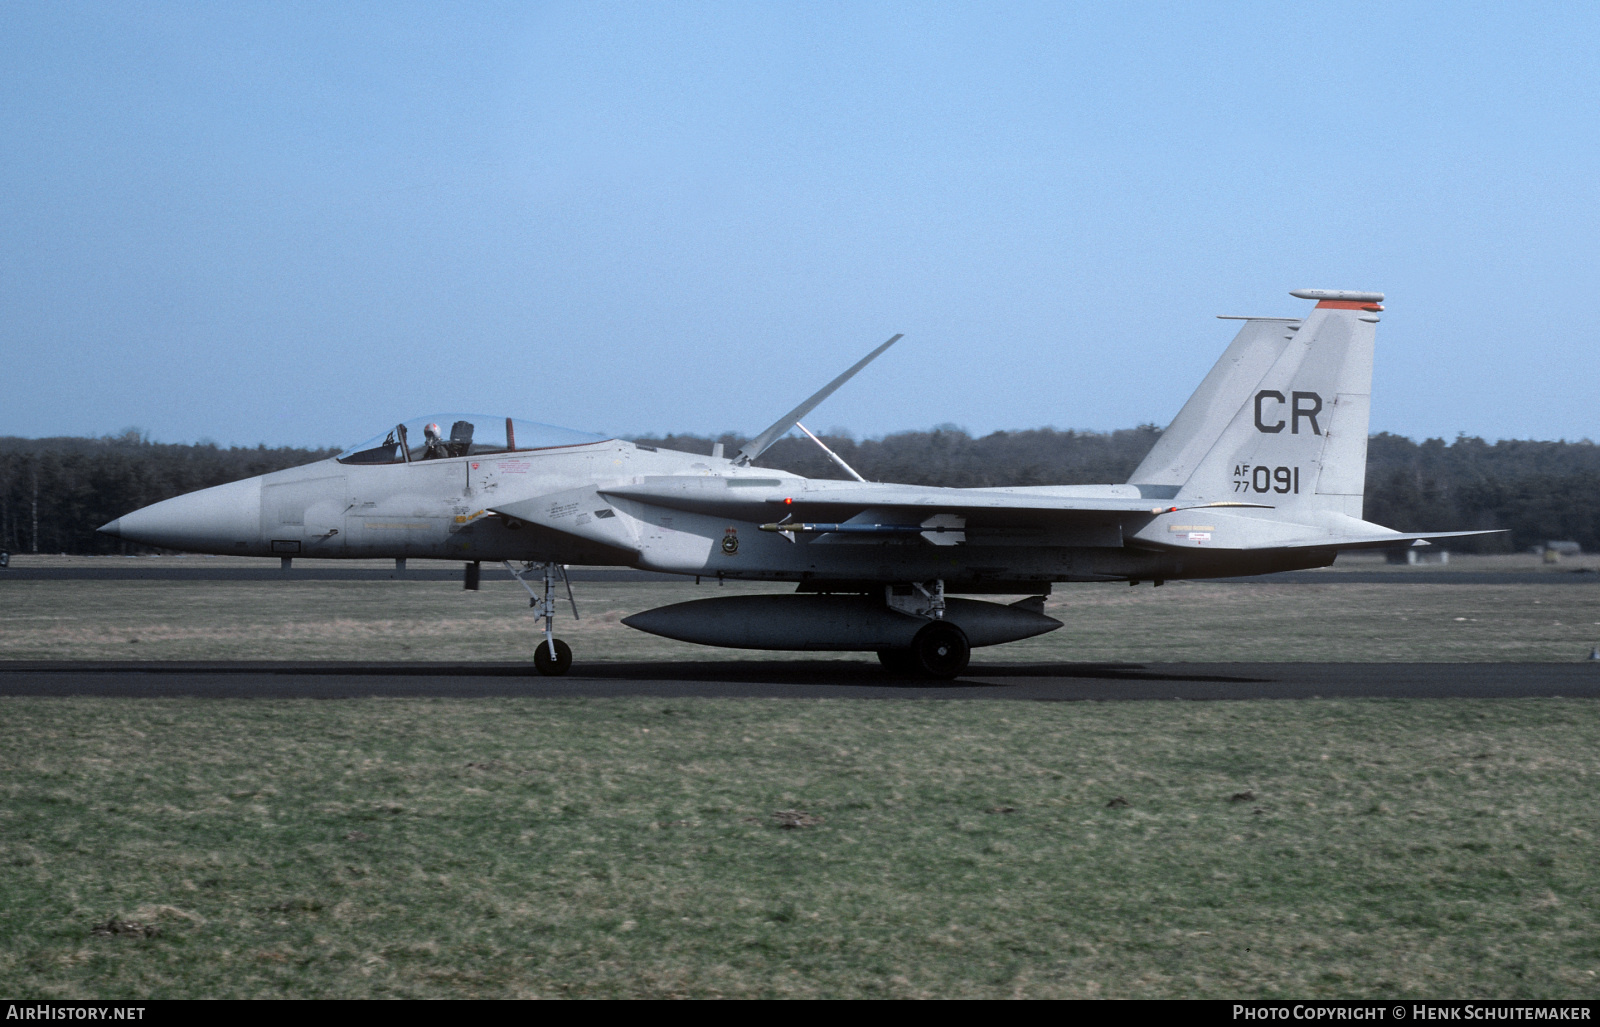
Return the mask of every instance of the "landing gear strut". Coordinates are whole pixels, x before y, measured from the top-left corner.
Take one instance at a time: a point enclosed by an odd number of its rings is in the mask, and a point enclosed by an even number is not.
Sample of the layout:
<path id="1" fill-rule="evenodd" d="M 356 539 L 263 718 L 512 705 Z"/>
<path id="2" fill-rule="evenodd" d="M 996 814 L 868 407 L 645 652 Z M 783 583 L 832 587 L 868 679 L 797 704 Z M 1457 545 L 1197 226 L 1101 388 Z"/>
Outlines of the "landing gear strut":
<path id="1" fill-rule="evenodd" d="M 527 562 L 520 571 L 509 561 L 504 561 L 507 570 L 530 594 L 530 605 L 535 611 L 536 618 L 544 621 L 544 639 L 536 649 L 534 657 L 535 667 L 539 674 L 546 676 L 558 676 L 566 674 L 572 664 L 572 652 L 567 643 L 553 636 L 553 623 L 555 606 L 554 581 L 558 574 L 564 583 L 575 621 L 579 617 L 570 582 L 564 565 L 552 562 L 543 563 Z M 542 597 L 523 576 L 537 567 L 542 569 L 543 585 Z"/>
<path id="2" fill-rule="evenodd" d="M 882 665 L 890 672 L 899 675 L 928 677 L 947 680 L 957 677 L 967 668 L 970 657 L 970 642 L 960 627 L 944 619 L 946 604 L 943 579 L 925 583 L 913 583 L 908 586 L 888 586 L 885 590 L 885 600 L 890 609 L 930 619 L 914 636 L 908 649 L 881 649 L 876 653 Z"/>

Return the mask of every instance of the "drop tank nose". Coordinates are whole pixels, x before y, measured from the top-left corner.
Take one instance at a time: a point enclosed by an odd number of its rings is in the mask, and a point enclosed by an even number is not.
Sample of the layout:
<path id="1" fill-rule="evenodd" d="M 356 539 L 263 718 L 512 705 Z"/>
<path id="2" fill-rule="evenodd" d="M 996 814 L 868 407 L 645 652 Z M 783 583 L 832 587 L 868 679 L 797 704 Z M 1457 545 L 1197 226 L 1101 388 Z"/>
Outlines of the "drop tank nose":
<path id="1" fill-rule="evenodd" d="M 117 518 L 97 530 L 102 533 L 149 546 L 199 552 L 235 554 L 250 552 L 260 544 L 261 482 L 257 477 L 206 489 L 165 500 Z"/>

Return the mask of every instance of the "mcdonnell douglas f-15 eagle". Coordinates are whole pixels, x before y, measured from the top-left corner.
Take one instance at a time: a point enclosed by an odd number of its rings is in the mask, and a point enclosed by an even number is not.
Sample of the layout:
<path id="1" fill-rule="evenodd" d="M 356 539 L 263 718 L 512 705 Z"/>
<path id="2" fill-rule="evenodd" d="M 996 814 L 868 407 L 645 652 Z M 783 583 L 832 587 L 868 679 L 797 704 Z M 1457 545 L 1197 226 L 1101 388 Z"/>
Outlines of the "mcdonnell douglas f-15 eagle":
<path id="1" fill-rule="evenodd" d="M 1042 612 L 1053 582 L 1152 581 L 1246 575 L 1327 566 L 1342 550 L 1404 546 L 1481 532 L 1400 533 L 1362 519 L 1374 339 L 1382 293 L 1300 289 L 1291 295 L 1317 302 L 1305 318 L 1246 317 L 1236 337 L 1126 484 L 955 488 L 868 482 L 830 451 L 851 480 L 820 480 L 753 466 L 753 461 L 840 386 L 901 338 L 891 338 L 729 457 L 719 444 L 708 458 L 506 417 L 438 415 L 401 423 L 333 458 L 176 497 L 122 516 L 99 531 L 145 545 L 213 554 L 331 558 L 428 558 L 466 561 L 466 587 L 476 587 L 481 561 L 501 561 L 528 590 L 545 630 L 534 659 L 541 674 L 565 673 L 571 649 L 553 635 L 554 585 L 568 564 L 620 566 L 699 577 L 796 583 L 795 593 L 700 599 L 638 613 L 622 621 L 639 630 L 707 645 L 770 650 L 875 652 L 890 670 L 949 679 L 966 669 L 971 648 L 1018 640 L 1063 626 Z M 1029 596 L 1010 605 L 963 597 L 976 594 Z M 542 595 L 527 579 L 542 568 Z"/>

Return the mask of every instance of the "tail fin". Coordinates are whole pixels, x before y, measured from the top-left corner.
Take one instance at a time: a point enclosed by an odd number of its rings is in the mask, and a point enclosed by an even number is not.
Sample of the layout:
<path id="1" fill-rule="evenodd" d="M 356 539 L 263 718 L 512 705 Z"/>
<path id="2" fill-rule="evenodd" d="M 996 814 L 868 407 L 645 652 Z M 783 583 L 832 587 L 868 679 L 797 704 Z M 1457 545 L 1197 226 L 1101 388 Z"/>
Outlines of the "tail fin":
<path id="1" fill-rule="evenodd" d="M 1238 334 L 1129 479 L 1129 483 L 1145 486 L 1147 495 L 1168 498 L 1184 485 L 1249 397 L 1256 386 L 1277 361 L 1301 324 L 1298 318 L 1240 318 L 1221 316 L 1225 320 L 1245 321 Z"/>
<path id="2" fill-rule="evenodd" d="M 1290 337 L 1262 376 L 1242 367 L 1224 373 L 1225 383 L 1217 387 L 1217 401 L 1225 395 L 1234 403 L 1231 416 L 1177 492 L 1178 499 L 1213 501 L 1241 500 L 1287 508 L 1326 510 L 1360 518 L 1362 512 L 1375 330 L 1383 294 L 1326 290 L 1297 290 L 1290 295 L 1319 301 L 1314 311 L 1296 326 L 1280 322 Z M 1192 419 L 1208 428 L 1225 414 L 1207 403 L 1204 416 Z M 1193 428 L 1193 450 L 1180 439 L 1173 446 L 1179 454 L 1190 453 L 1206 440 Z M 1202 393 L 1197 393 L 1168 431 L 1188 427 L 1180 423 Z"/>

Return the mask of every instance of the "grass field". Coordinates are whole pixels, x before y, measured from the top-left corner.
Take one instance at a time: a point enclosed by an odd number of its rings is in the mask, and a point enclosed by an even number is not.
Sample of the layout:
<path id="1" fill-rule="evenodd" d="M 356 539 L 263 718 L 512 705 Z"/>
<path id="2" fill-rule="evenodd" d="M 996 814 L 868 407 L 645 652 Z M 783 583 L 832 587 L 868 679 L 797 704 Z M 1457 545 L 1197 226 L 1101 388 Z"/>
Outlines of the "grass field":
<path id="1" fill-rule="evenodd" d="M 1590 996 L 1600 989 L 1597 859 L 1600 708 L 1580 701 L 1024 704 L 990 702 L 728 701 L 114 701 L 1 699 L 0 995 L 53 997 L 304 996 Z"/>
<path id="2" fill-rule="evenodd" d="M 0 698 L 0 995 L 50 997 L 305 996 L 1372 996 L 1593 997 L 1600 975 L 1600 705 L 1574 700 L 1020 704 L 1005 702 L 673 700 L 153 700 Z M 1163 587 L 1059 586 L 1048 609 L 1069 626 L 1039 639 L 977 652 L 978 661 L 1581 660 L 1600 636 L 1600 589 L 1589 585 L 1171 584 Z M 479 594 L 447 582 L 0 581 L 0 659 L 526 659 L 535 628 L 516 585 L 487 582 Z M 716 585 L 582 584 L 582 621 L 559 624 L 582 660 L 752 658 L 639 634 L 617 623 L 624 613 L 719 592 Z"/>
<path id="3" fill-rule="evenodd" d="M 1106 584 L 1058 585 L 1046 609 L 1067 626 L 1033 640 L 975 651 L 975 661 L 1191 661 L 1570 661 L 1584 659 L 1600 637 L 1600 582 L 1562 585 L 1341 584 L 1171 583 L 1159 588 Z M 512 660 L 529 658 L 537 627 L 515 582 L 485 582 L 481 592 L 467 592 L 448 581 L 0 581 L 0 659 L 323 659 Z M 788 654 L 716 649 L 656 638 L 621 625 L 620 617 L 655 606 L 719 594 L 784 591 L 783 586 L 685 583 L 579 583 L 580 619 L 575 623 L 564 606 L 557 627 L 580 661 L 675 659 L 789 659 Z M 840 659 L 874 659 L 870 654 L 838 654 Z"/>

